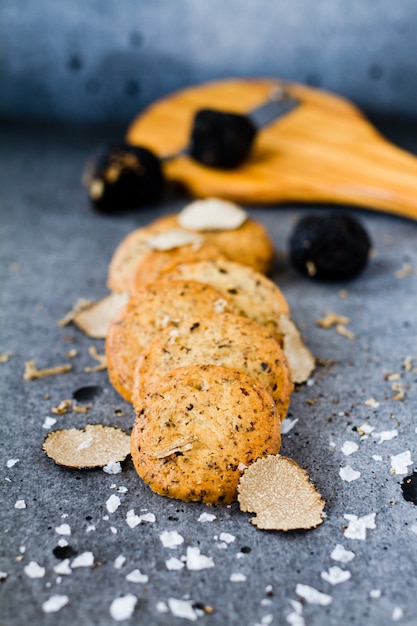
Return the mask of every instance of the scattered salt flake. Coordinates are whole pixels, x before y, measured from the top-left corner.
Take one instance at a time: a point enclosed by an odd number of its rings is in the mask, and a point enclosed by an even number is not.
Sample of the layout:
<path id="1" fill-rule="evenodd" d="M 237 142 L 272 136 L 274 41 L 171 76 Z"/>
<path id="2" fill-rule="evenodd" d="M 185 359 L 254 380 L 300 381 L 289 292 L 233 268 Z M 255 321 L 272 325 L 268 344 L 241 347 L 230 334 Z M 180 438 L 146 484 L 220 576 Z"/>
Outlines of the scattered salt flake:
<path id="1" fill-rule="evenodd" d="M 392 617 L 393 621 L 398 621 L 403 618 L 404 614 L 403 610 L 399 607 L 394 607 L 392 614 Z"/>
<path id="2" fill-rule="evenodd" d="M 8 468 L 11 468 L 18 463 L 20 459 L 9 459 L 6 464 L 7 469 Z"/>
<path id="3" fill-rule="evenodd" d="M 110 531 L 112 534 L 116 534 L 118 533 L 118 529 L 116 527 L 112 526 L 110 526 Z"/>
<path id="4" fill-rule="evenodd" d="M 24 568 L 24 571 L 27 576 L 34 579 L 36 578 L 40 578 L 44 577 L 45 573 L 45 568 L 39 565 L 34 561 L 30 561 Z"/>
<path id="5" fill-rule="evenodd" d="M 288 623 L 292 626 L 305 626 L 305 621 L 303 615 L 302 617 L 303 606 L 301 603 L 293 600 L 289 600 L 293 608 L 293 612 L 289 614 L 286 619 Z"/>
<path id="6" fill-rule="evenodd" d="M 93 524 L 91 524 L 87 526 L 86 531 L 87 532 L 94 532 L 96 530 L 96 526 Z"/>
<path id="7" fill-rule="evenodd" d="M 355 553 L 345 548 L 341 545 L 337 544 L 330 555 L 333 560 L 343 563 L 347 563 L 355 558 Z"/>
<path id="8" fill-rule="evenodd" d="M 181 560 L 175 557 L 171 557 L 173 558 L 168 559 L 165 563 L 168 570 L 179 570 L 184 568 L 185 567 L 185 563 Z"/>
<path id="9" fill-rule="evenodd" d="M 178 222 L 183 228 L 197 231 L 216 230 L 233 230 L 238 228 L 247 220 L 247 214 L 241 207 L 234 203 L 217 198 L 206 198 L 208 199 L 196 200 L 184 207 L 178 216 Z"/>
<path id="10" fill-rule="evenodd" d="M 109 513 L 114 513 L 118 508 L 121 504 L 121 501 L 119 497 L 114 494 L 113 494 L 107 499 L 106 504 L 106 508 Z"/>
<path id="11" fill-rule="evenodd" d="M 242 573 L 236 572 L 237 573 L 232 573 L 229 580 L 232 582 L 244 582 L 247 580 L 247 576 Z"/>
<path id="12" fill-rule="evenodd" d="M 298 418 L 290 419 L 287 416 L 281 424 L 281 434 L 286 434 L 292 430 L 292 429 L 298 421 Z"/>
<path id="13" fill-rule="evenodd" d="M 8 578 L 8 573 L 3 571 L 0 571 L 0 582 L 6 580 L 7 576 Z"/>
<path id="14" fill-rule="evenodd" d="M 364 401 L 364 405 L 368 407 L 374 408 L 378 408 L 380 405 L 380 403 L 373 397 L 370 398 Z"/>
<path id="15" fill-rule="evenodd" d="M 15 509 L 26 509 L 26 504 L 25 500 L 21 499 L 19 500 L 17 500 L 14 506 Z"/>
<path id="16" fill-rule="evenodd" d="M 376 461 L 382 461 L 382 456 L 380 455 L 372 455 L 372 459 Z"/>
<path id="17" fill-rule="evenodd" d="M 126 518 L 126 522 L 130 528 L 134 528 L 141 523 L 141 518 L 137 515 L 135 514 L 133 509 L 130 509 L 127 513 Z"/>
<path id="18" fill-rule="evenodd" d="M 351 455 L 357 451 L 359 447 L 357 443 L 349 440 L 344 442 L 341 448 L 342 453 L 347 456 Z"/>
<path id="19" fill-rule="evenodd" d="M 411 454 L 409 450 L 396 455 L 391 456 L 391 472 L 396 475 L 407 474 L 408 470 L 408 466 L 412 465 L 413 461 L 411 459 Z"/>
<path id="20" fill-rule="evenodd" d="M 398 436 L 398 430 L 396 429 L 391 429 L 393 430 L 386 431 L 382 431 L 378 433 L 376 432 L 373 433 L 373 436 L 378 442 L 380 444 L 386 441 L 389 441 Z"/>
<path id="21" fill-rule="evenodd" d="M 215 518 L 216 520 L 216 515 L 210 513 L 204 512 L 199 516 L 198 521 L 202 523 L 208 522 L 212 522 Z"/>
<path id="22" fill-rule="evenodd" d="M 298 329 L 289 316 L 285 314 L 281 314 L 277 320 L 279 332 L 283 335 L 283 350 L 288 360 L 289 366 L 291 371 L 293 382 L 300 384 L 308 380 L 315 367 L 315 358 L 305 344 Z"/>
<path id="23" fill-rule="evenodd" d="M 339 474 L 343 481 L 350 482 L 357 480 L 361 475 L 362 474 L 358 471 L 354 470 L 351 466 L 348 465 L 344 467 L 340 467 Z"/>
<path id="24" fill-rule="evenodd" d="M 219 536 L 219 540 L 229 544 L 235 541 L 236 537 L 233 535 L 225 532 L 221 532 Z"/>
<path id="25" fill-rule="evenodd" d="M 103 467 L 103 471 L 106 473 L 113 475 L 121 473 L 122 471 L 121 463 L 112 459 L 104 466 Z"/>
<path id="26" fill-rule="evenodd" d="M 58 541 L 58 546 L 61 547 L 67 547 L 69 545 L 67 540 L 61 537 Z"/>
<path id="27" fill-rule="evenodd" d="M 115 559 L 114 564 L 114 568 L 117 569 L 121 569 L 124 564 L 126 561 L 126 557 L 122 555 L 120 555 Z"/>
<path id="28" fill-rule="evenodd" d="M 72 572 L 72 568 L 71 570 L 69 559 L 64 559 L 64 560 L 53 568 L 54 572 L 60 575 L 70 575 Z"/>
<path id="29" fill-rule="evenodd" d="M 149 580 L 149 576 L 141 573 L 139 569 L 135 569 L 126 576 L 126 580 L 129 582 L 136 583 L 147 583 Z"/>
<path id="30" fill-rule="evenodd" d="M 361 437 L 361 439 L 365 439 L 376 429 L 367 423 L 363 423 L 361 426 L 357 427 L 357 430 Z"/>
<path id="31" fill-rule="evenodd" d="M 350 522 L 344 531 L 344 535 L 348 538 L 352 539 L 365 540 L 366 538 L 366 529 L 375 529 L 376 527 L 375 520 L 376 514 L 372 513 L 361 517 L 359 517 L 353 514 L 345 514 L 344 518 Z"/>
<path id="32" fill-rule="evenodd" d="M 238 501 L 242 511 L 255 512 L 256 516 L 250 522 L 262 529 L 278 530 L 305 529 L 316 527 L 323 522 L 322 514 L 325 503 L 321 496 L 310 480 L 307 473 L 293 460 L 280 455 L 270 455 L 255 461 L 241 476 L 238 488 Z"/>
<path id="33" fill-rule="evenodd" d="M 212 558 L 204 555 L 200 552 L 199 548 L 190 546 L 187 548 L 186 565 L 188 570 L 196 571 L 214 567 L 214 562 Z"/>
<path id="34" fill-rule="evenodd" d="M 69 525 L 65 523 L 64 523 L 59 526 L 55 527 L 55 532 L 60 535 L 64 535 L 67 536 L 71 535 L 71 529 Z"/>
<path id="35" fill-rule="evenodd" d="M 118 493 L 122 493 L 123 494 L 128 492 L 128 488 L 124 486 L 119 486 L 121 487 L 117 487 L 117 491 Z"/>
<path id="36" fill-rule="evenodd" d="M 155 523 L 156 521 L 156 517 L 154 513 L 149 512 L 141 515 L 140 518 L 141 522 Z"/>
<path id="37" fill-rule="evenodd" d="M 72 562 L 71 566 L 72 568 L 73 569 L 81 567 L 89 567 L 93 566 L 94 562 L 94 558 L 93 553 L 89 551 L 85 551 L 85 552 L 76 557 Z"/>
<path id="38" fill-rule="evenodd" d="M 190 600 L 184 600 L 169 598 L 167 602 L 168 602 L 168 606 L 172 614 L 177 617 L 191 620 L 192 621 L 197 621 L 197 615 L 193 607 L 193 602 Z"/>
<path id="39" fill-rule="evenodd" d="M 57 422 L 56 418 L 54 418 L 47 416 L 44 421 L 42 425 L 42 426 L 44 429 L 48 429 L 50 428 Z"/>
<path id="40" fill-rule="evenodd" d="M 56 594 L 52 596 L 46 601 L 42 605 L 42 610 L 46 613 L 53 613 L 57 612 L 63 608 L 64 606 L 68 604 L 69 600 L 68 596 Z"/>
<path id="41" fill-rule="evenodd" d="M 89 337 L 103 339 L 106 337 L 109 325 L 111 320 L 117 312 L 128 300 L 128 294 L 113 292 L 97 302 L 91 302 L 82 309 L 75 313 L 70 320 Z"/>
<path id="42" fill-rule="evenodd" d="M 169 609 L 166 603 L 162 601 L 158 601 L 156 605 L 156 610 L 160 613 L 165 613 L 169 611 Z"/>
<path id="43" fill-rule="evenodd" d="M 378 599 L 380 598 L 382 593 L 380 589 L 372 589 L 369 593 L 370 597 L 374 599 Z"/>
<path id="44" fill-rule="evenodd" d="M 327 582 L 333 585 L 339 584 L 345 582 L 351 578 L 351 573 L 348 571 L 341 568 L 337 566 L 334 566 L 329 568 L 328 572 L 321 572 L 321 578 Z"/>
<path id="45" fill-rule="evenodd" d="M 64 430 L 55 430 L 48 435 L 42 444 L 42 448 L 46 455 L 56 463 L 71 468 L 85 469 L 105 466 L 112 460 L 124 460 L 130 452 L 130 436 L 118 427 L 112 427 L 99 424 L 89 424 L 80 429 L 76 428 Z"/>
<path id="46" fill-rule="evenodd" d="M 184 543 L 184 538 L 176 531 L 163 531 L 160 535 L 160 539 L 164 547 L 171 549 L 175 548 L 180 545 Z"/>
<path id="47" fill-rule="evenodd" d="M 134 611 L 137 601 L 137 597 L 131 594 L 126 594 L 125 596 L 121 596 L 113 600 L 110 606 L 110 614 L 113 619 L 117 621 L 122 621 L 130 618 Z"/>
<path id="48" fill-rule="evenodd" d="M 332 597 L 326 594 L 319 591 L 311 586 L 298 583 L 295 592 L 307 602 L 311 604 L 317 604 L 323 606 L 329 605 L 332 601 Z"/>

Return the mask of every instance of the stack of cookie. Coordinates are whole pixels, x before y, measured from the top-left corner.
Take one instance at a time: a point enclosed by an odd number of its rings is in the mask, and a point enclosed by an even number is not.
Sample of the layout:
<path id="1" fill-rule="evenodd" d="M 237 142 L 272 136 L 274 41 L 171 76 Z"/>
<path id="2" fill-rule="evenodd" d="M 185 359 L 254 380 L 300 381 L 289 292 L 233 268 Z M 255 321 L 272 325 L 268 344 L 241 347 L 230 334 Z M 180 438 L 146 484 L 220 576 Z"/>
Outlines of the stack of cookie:
<path id="1" fill-rule="evenodd" d="M 258 458 L 280 452 L 280 425 L 287 412 L 294 382 L 299 382 L 299 355 L 285 354 L 285 344 L 294 342 L 288 304 L 278 287 L 264 275 L 273 264 L 273 245 L 263 226 L 250 219 L 240 207 L 216 199 L 193 202 L 179 214 L 162 218 L 128 235 L 116 250 L 109 268 L 109 287 L 114 291 L 129 291 L 130 299 L 113 319 L 106 338 L 106 353 L 110 380 L 118 392 L 134 406 L 137 415 L 131 438 L 131 454 L 137 472 L 154 491 L 170 497 L 216 504 L 235 501 L 241 472 Z M 302 343 L 300 348 L 310 355 L 309 374 L 315 361 Z"/>

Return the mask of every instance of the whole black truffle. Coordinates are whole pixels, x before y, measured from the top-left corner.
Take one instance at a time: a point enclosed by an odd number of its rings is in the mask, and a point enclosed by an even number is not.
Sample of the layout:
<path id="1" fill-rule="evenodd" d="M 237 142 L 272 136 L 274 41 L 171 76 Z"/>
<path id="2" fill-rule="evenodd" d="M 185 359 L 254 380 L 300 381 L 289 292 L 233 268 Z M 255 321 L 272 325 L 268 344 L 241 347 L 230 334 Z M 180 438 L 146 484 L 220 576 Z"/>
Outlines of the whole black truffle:
<path id="1" fill-rule="evenodd" d="M 359 274 L 367 264 L 371 245 L 370 238 L 361 224 L 352 216 L 345 214 L 331 214 L 329 215 L 309 215 L 300 219 L 294 229 L 289 241 L 289 259 L 293 266 L 302 274 L 311 278 L 331 281 L 344 280 L 352 278 Z"/>
<path id="2" fill-rule="evenodd" d="M 190 156 L 200 163 L 209 167 L 224 169 L 231 169 L 237 167 L 247 158 L 256 135 L 256 128 L 246 115 L 218 111 L 210 109 L 201 109 L 196 113 L 190 137 L 189 152 Z"/>
<path id="3" fill-rule="evenodd" d="M 132 146 L 127 144 L 113 144 L 101 151 L 97 156 L 87 163 L 83 178 L 83 182 L 87 189 L 89 197 L 94 207 L 102 213 L 113 213 L 139 207 L 147 203 L 157 200 L 161 194 L 165 182 L 160 161 L 153 152 L 143 147 Z"/>

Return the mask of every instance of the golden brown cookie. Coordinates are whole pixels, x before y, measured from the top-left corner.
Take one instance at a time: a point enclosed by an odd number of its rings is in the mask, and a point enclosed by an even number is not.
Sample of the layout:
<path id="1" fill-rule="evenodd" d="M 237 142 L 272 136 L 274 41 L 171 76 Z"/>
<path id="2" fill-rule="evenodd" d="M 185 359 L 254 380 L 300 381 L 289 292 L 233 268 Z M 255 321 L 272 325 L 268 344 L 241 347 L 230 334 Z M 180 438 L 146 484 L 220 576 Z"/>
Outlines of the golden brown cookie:
<path id="1" fill-rule="evenodd" d="M 169 271 L 179 264 L 201 260 L 220 258 L 224 258 L 218 248 L 208 242 L 204 242 L 199 244 L 192 244 L 184 245 L 167 250 L 149 250 L 139 261 L 135 271 L 133 293 L 144 284 L 159 279 L 161 274 L 165 271 Z"/>
<path id="2" fill-rule="evenodd" d="M 106 353 L 109 378 L 114 387 L 126 400 L 131 401 L 134 372 L 138 359 L 142 351 L 155 337 L 157 333 L 169 326 L 174 326 L 184 319 L 197 313 L 221 313 L 225 311 L 234 312 L 234 307 L 229 298 L 222 295 L 212 287 L 199 282 L 178 280 L 180 281 L 156 281 L 143 286 L 114 317 L 109 327 L 106 340 Z"/>
<path id="3" fill-rule="evenodd" d="M 216 365 L 197 365 L 177 369 L 167 373 L 151 387 L 135 408 L 137 415 L 131 438 L 131 456 L 138 475 L 158 494 L 187 501 L 200 501 L 216 504 L 228 504 L 236 499 L 238 482 L 242 471 L 259 457 L 278 453 L 280 446 L 280 423 L 273 400 L 265 388 L 243 372 Z"/>
<path id="4" fill-rule="evenodd" d="M 265 276 L 246 265 L 226 260 L 208 260 L 178 265 L 168 272 L 164 272 L 163 277 L 167 280 L 193 280 L 209 284 L 217 290 L 232 300 L 238 310 L 239 314 L 243 315 L 257 322 L 264 327 L 281 343 L 282 337 L 278 322 L 280 315 L 289 313 L 288 303 L 278 286 Z"/>
<path id="5" fill-rule="evenodd" d="M 210 314 L 189 317 L 174 328 L 168 328 L 155 338 L 143 351 L 139 359 L 134 381 L 133 403 L 139 403 L 139 399 L 150 386 L 154 385 L 163 374 L 176 368 L 199 364 L 211 364 L 229 367 L 246 373 L 265 387 L 276 403 L 277 411 L 281 421 L 285 418 L 293 389 L 290 371 L 286 357 L 276 340 L 270 335 L 266 329 L 248 318 L 228 313 L 222 315 Z"/>

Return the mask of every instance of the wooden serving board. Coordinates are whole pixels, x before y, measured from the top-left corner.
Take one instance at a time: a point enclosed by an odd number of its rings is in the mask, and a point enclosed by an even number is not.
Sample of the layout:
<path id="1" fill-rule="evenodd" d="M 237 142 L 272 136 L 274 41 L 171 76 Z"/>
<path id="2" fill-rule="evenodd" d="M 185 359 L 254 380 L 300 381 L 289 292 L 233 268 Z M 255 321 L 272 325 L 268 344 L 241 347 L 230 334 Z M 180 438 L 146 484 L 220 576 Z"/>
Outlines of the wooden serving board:
<path id="1" fill-rule="evenodd" d="M 417 220 L 417 158 L 392 144 L 381 135 L 352 103 L 336 95 L 296 83 L 265 79 L 233 79 L 204 84 L 177 92 L 153 104 L 135 119 L 128 129 L 126 139 L 130 144 L 147 146 L 162 158 L 175 154 L 179 155 L 164 162 L 164 171 L 169 180 L 182 182 L 195 197 L 215 196 L 244 204 L 272 204 L 286 201 L 340 203 L 384 211 Z M 197 110 L 204 107 L 247 114 L 267 101 L 271 90 L 278 84 L 282 85 L 288 94 L 299 99 L 300 103 L 295 109 L 260 130 L 248 160 L 239 168 L 229 171 L 208 168 L 199 164 L 180 152 L 186 149 L 194 116 Z"/>

